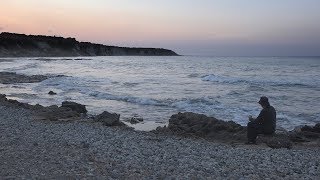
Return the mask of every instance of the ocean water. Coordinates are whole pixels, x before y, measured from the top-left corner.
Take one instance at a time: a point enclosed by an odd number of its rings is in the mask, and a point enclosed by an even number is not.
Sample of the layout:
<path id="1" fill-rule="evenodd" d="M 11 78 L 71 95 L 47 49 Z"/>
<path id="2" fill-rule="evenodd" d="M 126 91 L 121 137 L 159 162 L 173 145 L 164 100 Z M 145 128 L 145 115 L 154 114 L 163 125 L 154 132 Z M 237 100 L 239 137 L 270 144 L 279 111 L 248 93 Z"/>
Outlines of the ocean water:
<path id="1" fill-rule="evenodd" d="M 137 115 L 143 117 L 145 122 L 137 126 L 137 129 L 147 129 L 166 124 L 173 113 L 189 111 L 203 114 L 227 121 L 234 121 L 245 126 L 249 115 L 257 116 L 262 108 L 257 102 L 261 96 L 268 96 L 270 103 L 277 109 L 277 125 L 290 130 L 299 125 L 312 125 L 320 122 L 320 57 L 298 57 L 207 57 L 184 56 L 180 57 L 97 57 L 75 58 L 23 58 L 7 59 L 8 61 L 0 61 L 0 71 L 15 72 L 22 74 L 33 75 L 37 74 L 48 75 L 53 77 L 39 83 L 6 84 L 0 84 L 0 93 L 6 94 L 11 98 L 32 104 L 53 105 L 58 105 L 65 100 L 74 101 L 86 105 L 90 114 L 98 114 L 104 111 L 115 112 L 121 114 L 121 119 L 125 120 Z M 46 94 L 51 90 L 58 93 L 55 97 Z"/>

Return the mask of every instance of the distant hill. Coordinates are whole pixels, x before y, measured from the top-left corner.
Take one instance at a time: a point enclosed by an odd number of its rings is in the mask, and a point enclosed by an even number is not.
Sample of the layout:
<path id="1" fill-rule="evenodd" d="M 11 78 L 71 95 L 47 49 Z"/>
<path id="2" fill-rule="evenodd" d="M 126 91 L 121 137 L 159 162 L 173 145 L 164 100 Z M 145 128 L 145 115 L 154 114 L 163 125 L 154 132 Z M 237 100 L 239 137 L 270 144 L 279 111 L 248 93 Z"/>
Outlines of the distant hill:
<path id="1" fill-rule="evenodd" d="M 17 34 L 13 33 L 4 32 L 0 34 L 0 57 L 52 57 L 79 56 L 178 56 L 178 54 L 171 50 L 158 48 L 135 48 L 125 47 L 109 46 L 100 44 L 96 44 L 88 42 L 79 42 L 74 38 L 67 38 L 51 36 L 33 35 Z"/>

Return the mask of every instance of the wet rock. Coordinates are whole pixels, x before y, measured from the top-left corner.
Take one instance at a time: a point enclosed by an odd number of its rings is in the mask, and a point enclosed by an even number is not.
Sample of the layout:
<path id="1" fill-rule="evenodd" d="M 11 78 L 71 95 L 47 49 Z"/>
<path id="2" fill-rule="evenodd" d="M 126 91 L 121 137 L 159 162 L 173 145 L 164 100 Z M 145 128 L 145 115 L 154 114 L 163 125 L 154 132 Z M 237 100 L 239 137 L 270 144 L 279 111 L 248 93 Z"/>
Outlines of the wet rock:
<path id="1" fill-rule="evenodd" d="M 0 101 L 6 101 L 7 99 L 5 94 L 0 94 Z"/>
<path id="2" fill-rule="evenodd" d="M 135 116 L 131 118 L 129 122 L 132 124 L 136 124 L 142 122 L 143 122 L 143 118 L 138 115 L 133 115 Z"/>
<path id="3" fill-rule="evenodd" d="M 85 105 L 83 105 L 73 102 L 68 101 L 64 101 L 63 103 L 62 101 L 62 105 L 61 107 L 69 108 L 73 110 L 74 111 L 78 112 L 79 113 L 85 113 L 83 114 L 87 113 L 87 111 Z"/>
<path id="4" fill-rule="evenodd" d="M 43 81 L 47 79 L 49 77 L 42 75 L 34 75 L 30 76 L 14 73 L 16 72 L 0 72 L 0 83 L 5 84 L 23 83 L 34 83 Z"/>
<path id="5" fill-rule="evenodd" d="M 51 95 L 55 95 L 58 94 L 52 91 L 49 91 L 49 93 L 47 94 Z"/>
<path id="6" fill-rule="evenodd" d="M 11 99 L 7 99 L 6 95 L 2 94 L 0 94 L 0 102 L 9 106 L 21 107 L 27 109 L 32 109 L 33 106 L 26 103 L 22 103 L 16 100 Z"/>
<path id="7" fill-rule="evenodd" d="M 122 126 L 126 125 L 124 123 L 120 121 L 120 115 L 115 113 L 110 113 L 106 111 L 105 111 L 99 115 L 98 115 L 93 119 L 98 122 L 102 122 L 104 125 L 109 126 Z"/>

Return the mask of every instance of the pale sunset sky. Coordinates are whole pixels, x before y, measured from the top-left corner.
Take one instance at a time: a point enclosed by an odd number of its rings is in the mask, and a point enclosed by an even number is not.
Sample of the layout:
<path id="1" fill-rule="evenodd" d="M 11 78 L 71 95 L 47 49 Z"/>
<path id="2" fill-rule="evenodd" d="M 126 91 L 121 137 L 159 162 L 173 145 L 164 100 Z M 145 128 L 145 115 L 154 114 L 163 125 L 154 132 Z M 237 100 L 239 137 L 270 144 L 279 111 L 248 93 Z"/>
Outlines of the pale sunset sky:
<path id="1" fill-rule="evenodd" d="M 320 0 L 0 0 L 0 32 L 10 32 L 30 34 L 53 35 L 67 37 L 74 37 L 78 40 L 110 45 L 142 47 L 159 47 L 171 49 L 180 54 L 187 55 L 243 56 L 315 56 L 320 55 Z"/>

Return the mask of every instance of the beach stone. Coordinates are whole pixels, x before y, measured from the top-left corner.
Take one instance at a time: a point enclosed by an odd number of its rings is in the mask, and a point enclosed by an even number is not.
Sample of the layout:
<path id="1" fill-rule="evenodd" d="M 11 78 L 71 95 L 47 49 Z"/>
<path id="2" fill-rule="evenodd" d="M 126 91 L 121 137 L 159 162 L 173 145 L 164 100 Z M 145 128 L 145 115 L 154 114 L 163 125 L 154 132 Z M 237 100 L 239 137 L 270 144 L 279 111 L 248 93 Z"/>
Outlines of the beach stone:
<path id="1" fill-rule="evenodd" d="M 126 125 L 124 123 L 120 121 L 120 115 L 115 113 L 110 113 L 106 111 L 104 111 L 104 112 L 98 115 L 93 119 L 98 122 L 102 122 L 104 125 L 109 126 L 122 126 Z"/>
<path id="2" fill-rule="evenodd" d="M 62 106 L 60 107 L 65 107 L 70 108 L 74 111 L 78 112 L 79 113 L 85 113 L 83 114 L 87 113 L 87 111 L 85 105 L 83 105 L 73 102 L 68 101 L 64 101 L 63 103 L 62 101 Z"/>

